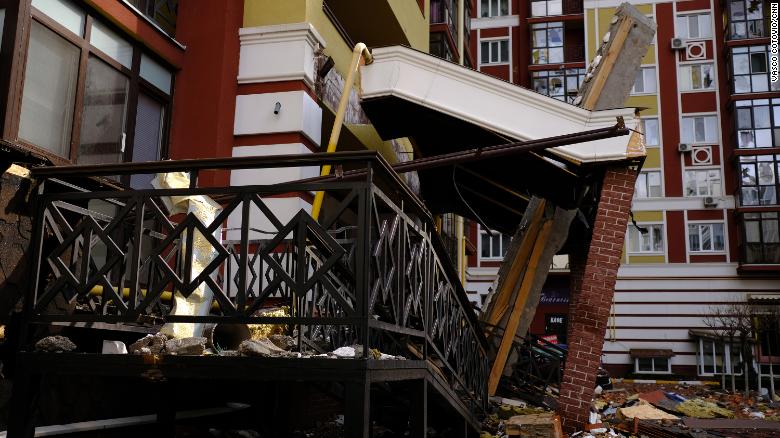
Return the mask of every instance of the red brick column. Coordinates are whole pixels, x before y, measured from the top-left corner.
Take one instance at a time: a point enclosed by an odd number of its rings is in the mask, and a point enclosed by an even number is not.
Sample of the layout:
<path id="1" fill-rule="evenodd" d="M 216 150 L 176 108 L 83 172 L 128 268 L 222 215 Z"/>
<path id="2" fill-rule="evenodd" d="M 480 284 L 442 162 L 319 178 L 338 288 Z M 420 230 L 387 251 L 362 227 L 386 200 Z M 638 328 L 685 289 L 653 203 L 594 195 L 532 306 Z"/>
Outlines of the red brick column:
<path id="1" fill-rule="evenodd" d="M 570 261 L 572 287 L 569 313 L 568 344 L 568 354 L 558 401 L 558 411 L 563 421 L 564 430 L 571 432 L 580 429 L 587 421 L 594 390 L 597 370 L 599 366 L 617 276 L 634 189 L 637 171 L 626 166 L 607 168 L 603 182 L 594 226 L 589 247 L 581 254 L 572 254 Z"/>

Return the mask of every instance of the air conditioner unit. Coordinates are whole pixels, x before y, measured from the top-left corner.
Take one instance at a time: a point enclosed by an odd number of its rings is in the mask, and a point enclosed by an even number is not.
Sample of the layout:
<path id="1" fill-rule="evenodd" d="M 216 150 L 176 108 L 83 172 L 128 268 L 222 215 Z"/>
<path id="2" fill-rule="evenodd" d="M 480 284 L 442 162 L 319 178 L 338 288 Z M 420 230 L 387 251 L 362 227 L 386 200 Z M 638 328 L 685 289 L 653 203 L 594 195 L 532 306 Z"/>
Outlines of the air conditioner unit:
<path id="1" fill-rule="evenodd" d="M 680 38 L 672 38 L 671 41 L 671 46 L 672 50 L 682 50 L 686 48 L 685 41 L 684 39 Z"/>
<path id="2" fill-rule="evenodd" d="M 692 151 L 692 145 L 685 143 L 679 143 L 678 146 L 678 151 L 683 153 Z"/>
<path id="3" fill-rule="evenodd" d="M 709 196 L 703 198 L 703 202 L 704 206 L 709 208 L 713 208 L 718 206 L 718 202 L 716 198 Z"/>

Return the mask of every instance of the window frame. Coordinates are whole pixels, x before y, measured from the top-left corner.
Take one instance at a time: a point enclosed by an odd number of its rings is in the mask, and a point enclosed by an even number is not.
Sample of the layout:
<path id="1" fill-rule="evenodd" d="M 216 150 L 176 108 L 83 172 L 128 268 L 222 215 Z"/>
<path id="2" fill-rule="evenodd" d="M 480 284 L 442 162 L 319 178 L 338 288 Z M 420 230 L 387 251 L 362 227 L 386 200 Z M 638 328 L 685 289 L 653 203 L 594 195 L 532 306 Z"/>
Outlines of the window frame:
<path id="1" fill-rule="evenodd" d="M 479 66 L 489 66 L 508 65 L 511 61 L 511 39 L 508 37 L 498 37 L 496 38 L 481 38 L 479 42 L 479 52 L 478 54 Z M 507 55 L 508 59 L 502 61 L 501 52 L 501 43 L 506 41 L 507 47 Z M 484 54 L 483 44 L 487 44 L 488 48 L 488 62 L 483 62 L 482 58 L 483 52 Z M 498 62 L 493 62 L 491 61 L 494 48 L 494 44 L 498 51 Z"/>
<path id="2" fill-rule="evenodd" d="M 712 16 L 710 12 L 696 12 L 692 13 L 677 14 L 675 21 L 675 36 L 679 38 L 691 40 L 704 40 L 712 38 Z M 690 36 L 690 17 L 697 17 L 697 26 L 699 27 L 698 31 L 699 35 L 695 36 Z M 709 35 L 702 36 L 699 17 L 707 15 L 707 27 Z M 681 33 L 681 20 L 685 20 L 685 33 Z"/>
<path id="3" fill-rule="evenodd" d="M 688 221 L 686 231 L 687 249 L 690 254 L 721 254 L 725 253 L 727 248 L 726 233 L 726 227 L 724 222 L 694 221 Z M 710 227 L 711 243 L 712 249 L 702 249 L 701 247 L 702 239 L 701 239 L 703 227 Z M 694 250 L 690 245 L 691 227 L 698 227 L 697 232 L 699 239 L 699 250 Z M 719 249 L 715 249 L 715 227 L 720 227 L 721 239 L 723 248 Z"/>
<path id="4" fill-rule="evenodd" d="M 733 373 L 734 364 L 731 362 L 734 357 L 730 343 L 722 343 L 723 347 L 721 357 L 720 373 L 718 370 L 718 352 L 716 346 L 719 342 L 709 339 L 705 340 L 700 337 L 698 342 L 696 355 L 697 359 L 697 375 L 702 376 L 712 376 L 722 374 L 739 376 L 742 375 L 742 369 L 737 373 Z M 704 346 L 705 342 L 711 347 L 709 351 L 713 358 L 713 372 L 707 372 L 704 368 Z M 742 360 L 741 351 L 737 348 L 737 359 L 741 364 Z"/>
<path id="5" fill-rule="evenodd" d="M 747 155 L 739 156 L 737 160 L 737 173 L 740 206 L 771 206 L 780 204 L 780 155 L 770 154 L 759 154 L 755 155 Z M 758 163 L 771 163 L 769 167 L 773 173 L 773 182 L 770 184 L 761 184 L 761 165 Z M 750 167 L 754 169 L 752 176 L 756 179 L 753 184 L 746 184 L 744 170 Z M 755 203 L 745 203 L 745 194 L 747 189 L 755 192 L 755 198 L 759 202 Z M 765 193 L 771 187 L 774 192 L 774 202 L 763 202 L 765 197 L 761 193 L 763 188 Z"/>
<path id="6" fill-rule="evenodd" d="M 657 93 L 658 88 L 658 84 L 657 69 L 655 65 L 642 65 L 637 75 L 637 80 L 641 72 L 642 78 L 642 91 L 637 91 L 636 88 L 637 83 L 636 79 L 630 91 L 630 95 L 653 95 Z M 647 71 L 653 71 L 654 81 L 652 81 L 652 90 L 648 91 L 645 86 L 645 83 L 648 82 L 646 75 Z"/>
<path id="7" fill-rule="evenodd" d="M 775 241 L 770 241 L 766 239 L 766 224 L 773 223 L 775 234 L 780 228 L 780 214 L 774 210 L 767 212 L 748 212 L 742 213 L 740 217 L 741 239 L 740 246 L 742 258 L 741 262 L 747 264 L 776 264 L 780 262 L 780 258 L 777 254 L 780 247 L 780 238 Z M 749 244 L 755 246 L 762 252 L 759 261 L 749 260 L 747 252 Z M 748 223 L 757 223 L 758 240 L 748 241 Z M 767 247 L 771 244 L 774 248 L 774 259 L 770 259 L 765 253 L 768 252 Z"/>
<path id="8" fill-rule="evenodd" d="M 662 173 L 661 169 L 643 169 L 639 174 L 636 181 L 635 186 L 635 199 L 655 199 L 662 198 L 664 195 L 663 173 Z M 649 174 L 657 174 L 659 179 L 659 196 L 650 196 L 650 187 Z M 645 192 L 648 193 L 648 196 L 638 196 L 639 191 L 637 189 L 639 184 L 644 184 L 645 188 Z M 641 182 L 641 179 L 644 179 L 644 183 Z"/>
<path id="9" fill-rule="evenodd" d="M 488 18 L 510 16 L 512 15 L 512 5 L 510 0 L 496 0 L 498 3 L 498 13 L 493 15 L 492 6 L 492 0 L 481 0 L 478 4 L 480 18 Z M 507 14 L 500 14 L 502 4 L 506 4 L 507 8 Z M 483 7 L 484 3 L 488 5 L 488 11 L 486 16 L 483 12 Z"/>
<path id="10" fill-rule="evenodd" d="M 735 115 L 734 120 L 734 143 L 739 150 L 750 150 L 758 152 L 767 148 L 780 147 L 780 99 L 777 98 L 773 99 L 758 99 L 738 100 L 734 102 L 733 111 Z M 756 127 L 756 116 L 757 110 L 765 108 L 769 120 L 769 125 L 765 127 L 763 126 Z M 767 130 L 770 143 L 766 146 L 757 146 L 758 138 L 757 131 Z M 747 133 L 751 135 L 753 144 L 752 148 L 740 145 L 742 133 Z M 749 126 L 743 127 L 740 118 L 740 113 L 749 112 L 750 121 Z"/>
<path id="11" fill-rule="evenodd" d="M 647 357 L 646 358 L 634 357 L 634 372 L 637 374 L 671 374 L 671 357 L 662 357 Z M 639 370 L 639 359 L 650 359 L 652 362 L 652 371 L 643 370 Z M 655 359 L 665 359 L 667 362 L 667 366 L 666 370 L 660 371 L 655 369 Z"/>
<path id="12" fill-rule="evenodd" d="M 534 91 L 543 95 L 572 104 L 576 98 L 580 87 L 584 80 L 586 69 L 582 68 L 572 68 L 574 69 L 539 70 L 533 71 L 531 79 L 532 83 L 532 87 Z M 561 78 L 563 85 L 563 94 L 550 94 L 549 91 L 553 89 L 550 84 L 554 78 Z M 576 80 L 577 88 L 573 94 L 569 94 L 568 84 L 571 79 Z M 548 92 L 544 92 L 537 88 L 537 81 L 545 81 Z"/>
<path id="13" fill-rule="evenodd" d="M 717 114 L 681 114 L 680 119 L 680 127 L 681 131 L 680 136 L 680 142 L 687 143 L 693 145 L 716 145 L 720 144 L 720 132 Z M 705 138 L 702 140 L 696 140 L 696 118 L 703 118 Z M 689 141 L 684 139 L 683 131 L 686 127 L 685 124 L 687 120 L 693 120 L 693 123 L 691 131 L 693 134 L 693 138 Z M 710 131 L 707 130 L 707 119 L 714 119 L 714 125 L 715 129 Z M 714 132 L 716 137 L 710 139 L 706 138 L 707 132 Z"/>
<path id="14" fill-rule="evenodd" d="M 163 104 L 162 129 L 159 148 L 160 159 L 165 159 L 168 155 L 170 138 L 171 112 L 175 82 L 175 70 L 153 53 L 145 50 L 142 44 L 133 39 L 91 7 L 80 2 L 76 3 L 85 15 L 83 36 L 77 35 L 48 15 L 31 5 L 31 0 L 25 0 L 29 8 L 25 19 L 30 20 L 23 50 L 23 58 L 18 67 L 21 76 L 17 99 L 19 100 L 13 139 L 13 143 L 44 157 L 56 165 L 77 163 L 84 110 L 84 99 L 86 91 L 87 64 L 91 56 L 102 62 L 128 79 L 127 110 L 125 114 L 125 147 L 122 153 L 122 162 L 131 162 L 133 155 L 138 96 L 143 93 Z M 71 131 L 67 157 L 61 156 L 20 137 L 19 132 L 21 121 L 21 105 L 29 45 L 29 29 L 34 21 L 36 23 L 78 49 L 79 57 L 75 97 L 73 104 L 73 117 L 71 121 Z M 130 69 L 94 46 L 90 40 L 92 28 L 95 22 L 112 31 L 132 47 L 132 59 Z M 141 76 L 140 70 L 142 54 L 171 72 L 171 94 L 167 94 Z M 129 183 L 129 176 L 122 176 L 121 182 Z"/>
<path id="15" fill-rule="evenodd" d="M 724 192 L 723 187 L 723 173 L 719 167 L 706 166 L 698 166 L 696 167 L 690 167 L 684 168 L 683 181 L 684 197 L 687 198 L 715 197 L 723 196 Z M 705 178 L 707 193 L 701 195 L 699 192 L 700 187 L 696 184 L 696 193 L 689 195 L 688 192 L 689 173 L 693 173 L 695 175 L 701 173 L 706 173 Z M 714 193 L 712 184 L 714 180 L 710 181 L 710 172 L 717 171 L 719 175 L 718 181 L 719 179 L 720 188 L 719 193 Z M 694 177 L 694 181 L 698 183 L 698 179 Z"/>
<path id="16" fill-rule="evenodd" d="M 504 259 L 509 246 L 511 243 L 511 236 L 509 236 L 510 240 L 507 243 L 506 249 L 504 246 L 504 237 L 507 235 L 491 230 L 493 234 L 492 237 L 488 235 L 487 231 L 480 226 L 478 226 L 478 236 L 479 234 L 477 253 L 480 261 L 500 261 Z M 487 237 L 491 243 L 490 244 L 491 246 L 489 252 L 490 256 L 482 256 L 483 244 L 483 237 Z M 496 237 L 498 237 L 498 241 L 501 247 L 499 250 L 500 256 L 493 256 L 493 242 Z"/>
<path id="17" fill-rule="evenodd" d="M 748 18 L 747 4 L 748 4 L 750 0 L 728 0 L 726 6 L 726 15 L 727 23 L 726 36 L 727 40 L 737 40 L 767 37 L 768 35 L 766 23 L 768 22 L 767 17 L 767 10 L 763 6 L 763 2 L 756 3 L 762 6 L 761 14 L 762 18 L 758 19 L 754 18 Z M 743 19 L 734 19 L 733 12 L 733 5 L 739 2 L 743 3 L 745 14 Z M 734 24 L 745 24 L 745 32 L 744 36 L 735 36 L 734 28 Z M 760 25 L 761 33 L 751 34 L 749 31 L 750 23 L 756 23 Z"/>
<path id="18" fill-rule="evenodd" d="M 529 17 L 547 17 L 565 15 L 564 10 L 564 4 L 563 0 L 530 0 L 529 11 Z M 540 3 L 545 3 L 545 14 L 541 15 L 535 15 L 533 12 L 534 5 Z M 554 14 L 550 14 L 550 2 L 556 2 L 560 4 L 560 13 Z"/>
<path id="19" fill-rule="evenodd" d="M 716 69 L 713 61 L 704 61 L 702 62 L 691 62 L 682 64 L 679 64 L 678 76 L 680 84 L 679 88 L 681 92 L 694 92 L 711 91 L 717 88 Z M 705 66 L 709 66 L 711 78 L 710 85 L 705 87 L 704 84 L 704 75 L 700 70 L 698 84 L 694 84 L 693 69 L 698 68 L 700 69 Z M 691 85 L 689 87 L 683 85 Z M 696 85 L 700 85 L 697 89 Z"/>
<path id="20" fill-rule="evenodd" d="M 657 148 L 661 146 L 661 129 L 659 117 L 655 116 L 656 117 L 642 117 L 640 120 L 643 136 L 643 140 L 646 147 L 650 147 Z M 656 144 L 647 144 L 647 137 L 646 122 L 648 121 L 655 121 L 655 136 L 658 141 Z"/>
<path id="21" fill-rule="evenodd" d="M 637 223 L 638 227 L 647 228 L 650 235 L 650 242 L 653 242 L 653 235 L 656 233 L 660 233 L 661 239 L 660 238 L 661 246 L 660 250 L 651 249 L 646 251 L 642 249 L 642 241 L 640 237 L 639 249 L 636 251 L 632 250 L 632 229 L 636 229 L 637 236 L 644 236 L 632 223 L 628 225 L 626 233 L 626 253 L 632 255 L 665 255 L 666 242 L 665 227 L 663 222 L 653 222 L 651 223 Z"/>
<path id="22" fill-rule="evenodd" d="M 565 42 L 565 27 L 563 21 L 555 21 L 553 22 L 543 22 L 531 24 L 530 33 L 531 31 L 531 46 L 530 48 L 531 56 L 530 65 L 556 65 L 566 63 Z M 560 29 L 561 43 L 560 45 L 551 46 L 549 36 L 552 29 Z M 545 45 L 541 45 L 537 46 L 534 37 L 534 32 L 541 30 L 545 30 Z M 550 49 L 560 49 L 561 53 L 561 61 L 550 62 Z M 537 50 L 542 50 L 546 51 L 546 58 L 547 62 L 539 62 L 533 58 Z M 537 58 L 541 59 L 541 55 Z"/>
<path id="23" fill-rule="evenodd" d="M 729 48 L 728 57 L 731 94 L 765 93 L 780 91 L 780 82 L 773 86 L 771 79 L 771 72 L 769 54 L 769 45 L 752 45 L 748 46 L 738 46 Z M 734 61 L 735 55 L 738 56 L 748 55 L 748 73 L 737 73 L 736 70 L 737 65 Z M 762 72 L 753 72 L 753 55 L 763 53 L 766 71 Z M 746 77 L 750 85 L 748 91 L 737 91 L 737 78 Z M 765 79 L 767 85 L 766 89 L 757 89 L 753 80 L 759 77 Z"/>

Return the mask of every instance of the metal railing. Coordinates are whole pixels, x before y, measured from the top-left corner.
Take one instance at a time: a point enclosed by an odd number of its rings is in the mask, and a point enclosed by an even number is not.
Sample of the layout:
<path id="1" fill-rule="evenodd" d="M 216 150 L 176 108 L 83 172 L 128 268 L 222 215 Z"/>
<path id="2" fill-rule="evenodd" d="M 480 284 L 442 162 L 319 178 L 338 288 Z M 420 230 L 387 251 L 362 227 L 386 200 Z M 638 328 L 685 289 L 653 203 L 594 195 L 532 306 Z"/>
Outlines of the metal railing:
<path id="1" fill-rule="evenodd" d="M 487 358 L 486 343 L 455 270 L 448 260 L 428 212 L 380 156 L 365 151 L 318 154 L 39 168 L 32 172 L 39 184 L 36 202 L 31 281 L 24 316 L 29 323 L 86 322 L 147 324 L 151 322 L 280 324 L 296 340 L 298 352 L 316 354 L 355 344 L 363 345 L 363 358 L 369 358 L 371 349 L 437 364 L 450 385 L 474 412 L 486 407 Z M 265 185 L 226 187 L 194 187 L 200 170 L 265 169 L 316 166 L 335 165 L 337 177 L 316 181 L 296 181 Z M 187 171 L 193 179 L 189 188 L 170 189 L 82 191 L 67 182 L 81 176 L 163 173 Z M 270 204 L 275 200 L 307 196 L 322 189 L 330 199 L 318 223 L 303 209 L 290 217 L 282 217 Z M 207 316 L 173 315 L 168 300 L 175 293 L 186 296 L 205 286 L 214 294 L 212 309 Z M 222 207 L 206 224 L 193 213 L 170 215 L 164 205 L 170 198 L 208 196 Z M 208 248 L 203 270 L 193 272 L 193 248 Z M 66 313 L 49 304 L 61 297 L 75 304 L 75 310 Z M 270 316 L 262 310 L 282 306 L 289 308 L 289 316 Z M 339 178 L 344 169 L 363 169 L 356 178 Z"/>

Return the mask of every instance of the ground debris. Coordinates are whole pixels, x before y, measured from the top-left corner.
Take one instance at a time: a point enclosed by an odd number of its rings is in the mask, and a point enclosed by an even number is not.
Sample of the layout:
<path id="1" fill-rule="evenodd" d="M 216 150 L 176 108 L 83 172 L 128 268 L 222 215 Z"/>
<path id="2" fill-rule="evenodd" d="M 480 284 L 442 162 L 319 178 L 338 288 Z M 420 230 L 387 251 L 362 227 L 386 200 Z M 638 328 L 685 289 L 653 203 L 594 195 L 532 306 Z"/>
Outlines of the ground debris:
<path id="1" fill-rule="evenodd" d="M 246 356 L 273 357 L 278 357 L 286 355 L 287 351 L 277 346 L 267 338 L 263 338 L 258 340 L 252 339 L 243 341 L 240 345 L 238 351 L 241 355 Z"/>
<path id="2" fill-rule="evenodd" d="M 204 337 L 186 337 L 188 338 L 174 339 L 170 339 L 165 342 L 165 354 L 176 355 L 203 355 L 205 351 L 207 339 Z"/>
<path id="3" fill-rule="evenodd" d="M 77 347 L 70 339 L 64 336 L 57 335 L 53 336 L 47 336 L 35 343 L 35 351 L 42 352 L 67 352 L 74 351 Z"/>
<path id="4" fill-rule="evenodd" d="M 165 343 L 169 339 L 167 335 L 160 333 L 154 334 L 155 335 L 150 334 L 133 343 L 127 347 L 129 354 L 160 354 L 165 347 Z"/>

